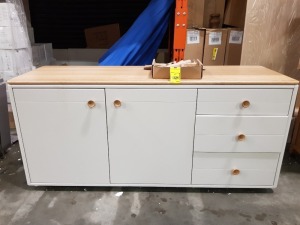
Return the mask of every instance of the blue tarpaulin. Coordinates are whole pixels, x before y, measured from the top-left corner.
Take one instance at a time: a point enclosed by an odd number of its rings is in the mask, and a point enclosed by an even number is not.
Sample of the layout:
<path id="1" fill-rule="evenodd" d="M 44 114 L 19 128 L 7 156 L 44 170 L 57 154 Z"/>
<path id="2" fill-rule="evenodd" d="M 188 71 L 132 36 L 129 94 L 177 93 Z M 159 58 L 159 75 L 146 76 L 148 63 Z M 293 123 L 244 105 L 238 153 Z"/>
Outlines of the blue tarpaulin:
<path id="1" fill-rule="evenodd" d="M 170 15 L 172 7 L 174 0 L 152 0 L 147 7 L 136 20 L 127 32 L 99 59 L 99 65 L 104 66 L 111 66 L 140 65 L 144 65 L 151 64 L 156 55 L 156 53 L 168 27 Z"/>

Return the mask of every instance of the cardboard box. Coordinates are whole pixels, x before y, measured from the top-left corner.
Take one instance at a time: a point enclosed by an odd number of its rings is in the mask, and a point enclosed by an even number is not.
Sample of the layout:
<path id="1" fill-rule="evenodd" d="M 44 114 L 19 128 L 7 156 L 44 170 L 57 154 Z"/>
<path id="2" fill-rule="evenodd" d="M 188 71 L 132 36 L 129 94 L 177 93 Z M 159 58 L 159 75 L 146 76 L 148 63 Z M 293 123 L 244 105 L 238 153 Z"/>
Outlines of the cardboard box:
<path id="1" fill-rule="evenodd" d="M 225 13 L 224 18 L 224 24 L 227 25 L 239 28 L 244 28 L 246 12 L 247 4 L 247 0 L 227 0 L 226 5 Z"/>
<path id="2" fill-rule="evenodd" d="M 86 38 L 87 48 L 105 48 L 107 49 L 111 47 L 120 37 L 120 31 L 119 24 L 110 24 L 112 25 L 108 25 L 91 28 L 85 29 L 85 36 Z"/>
<path id="3" fill-rule="evenodd" d="M 227 29 L 206 29 L 205 42 L 204 49 L 203 62 L 204 66 L 207 65 L 224 65 L 225 53 L 226 49 L 227 35 Z"/>
<path id="4" fill-rule="evenodd" d="M 197 64 L 196 66 L 188 67 L 181 67 L 181 79 L 201 79 L 202 77 L 203 66 L 200 60 L 196 60 Z M 156 64 L 155 59 L 152 65 L 152 75 L 153 79 L 170 79 L 170 67 L 164 67 L 160 65 Z"/>
<path id="5" fill-rule="evenodd" d="M 193 60 L 200 59 L 200 61 L 203 61 L 203 55 L 205 36 L 205 29 L 188 29 L 187 32 L 187 37 L 185 50 L 184 55 L 184 60 L 189 59 Z"/>
<path id="6" fill-rule="evenodd" d="M 243 31 L 242 29 L 234 28 L 230 28 L 229 30 L 228 28 L 227 42 L 226 47 L 225 60 L 224 65 L 240 65 L 242 49 L 243 37 Z"/>
<path id="7" fill-rule="evenodd" d="M 18 49 L 27 48 L 29 45 L 27 38 L 27 31 L 25 31 L 23 27 L 19 26 L 20 27 L 13 26 L 15 27 L 0 27 L 0 49 Z"/>
<path id="8" fill-rule="evenodd" d="M 222 27 L 224 15 L 225 5 L 225 0 L 189 0 L 188 3 L 188 28 L 192 28 L 196 27 L 201 28 L 209 28 L 210 26 L 210 22 L 209 24 L 211 14 L 220 14 L 220 23 L 219 27 Z"/>
<path id="9" fill-rule="evenodd" d="M 10 3 L 0 3 L 0 26 L 3 27 L 17 26 L 21 26 L 21 22 L 19 18 L 18 13 L 14 4 Z"/>

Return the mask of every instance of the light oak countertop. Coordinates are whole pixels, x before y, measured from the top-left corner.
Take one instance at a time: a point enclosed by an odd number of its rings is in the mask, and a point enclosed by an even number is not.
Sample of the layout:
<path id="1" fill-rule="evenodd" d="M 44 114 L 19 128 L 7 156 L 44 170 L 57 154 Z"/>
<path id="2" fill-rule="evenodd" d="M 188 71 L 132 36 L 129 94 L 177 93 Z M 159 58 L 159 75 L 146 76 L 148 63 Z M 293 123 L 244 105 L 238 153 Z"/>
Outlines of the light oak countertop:
<path id="1" fill-rule="evenodd" d="M 173 85 L 166 79 L 152 79 L 150 70 L 144 70 L 144 68 L 140 66 L 104 66 L 45 66 L 9 80 L 7 84 L 14 85 Z M 187 79 L 181 80 L 181 85 L 295 85 L 300 82 L 289 77 L 261 66 L 204 66 L 203 78 L 198 80 L 192 79 L 194 80 Z"/>

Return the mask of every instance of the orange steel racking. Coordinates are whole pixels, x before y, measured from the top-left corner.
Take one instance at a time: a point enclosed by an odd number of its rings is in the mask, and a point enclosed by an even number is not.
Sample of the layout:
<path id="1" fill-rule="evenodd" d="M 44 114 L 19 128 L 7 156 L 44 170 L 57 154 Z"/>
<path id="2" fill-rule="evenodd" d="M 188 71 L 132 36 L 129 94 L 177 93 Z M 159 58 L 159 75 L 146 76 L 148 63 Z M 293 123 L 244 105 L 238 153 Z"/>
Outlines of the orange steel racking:
<path id="1" fill-rule="evenodd" d="M 184 59 L 184 53 L 186 42 L 187 23 L 188 13 L 188 0 L 176 0 L 175 12 L 174 21 L 174 27 L 173 56 L 173 60 L 175 61 L 179 61 Z"/>

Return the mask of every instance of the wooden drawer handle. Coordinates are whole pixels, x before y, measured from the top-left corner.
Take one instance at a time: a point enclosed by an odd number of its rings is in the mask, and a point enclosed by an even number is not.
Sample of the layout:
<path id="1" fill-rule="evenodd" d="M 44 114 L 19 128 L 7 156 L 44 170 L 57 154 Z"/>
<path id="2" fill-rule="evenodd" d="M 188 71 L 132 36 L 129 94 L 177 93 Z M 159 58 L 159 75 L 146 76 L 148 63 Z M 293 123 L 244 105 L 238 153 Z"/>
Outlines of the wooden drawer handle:
<path id="1" fill-rule="evenodd" d="M 89 100 L 87 104 L 89 108 L 92 108 L 96 106 L 96 104 L 93 100 Z"/>
<path id="2" fill-rule="evenodd" d="M 231 172 L 232 175 L 239 175 L 240 174 L 240 170 L 238 169 L 233 169 Z"/>
<path id="3" fill-rule="evenodd" d="M 250 106 L 250 102 L 247 100 L 246 100 L 242 102 L 242 107 L 244 108 L 248 108 Z"/>
<path id="4" fill-rule="evenodd" d="M 114 103 L 114 105 L 116 108 L 121 107 L 122 104 L 120 100 L 115 100 Z"/>
<path id="5" fill-rule="evenodd" d="M 244 134 L 239 134 L 237 137 L 237 141 L 245 141 L 246 137 Z"/>

